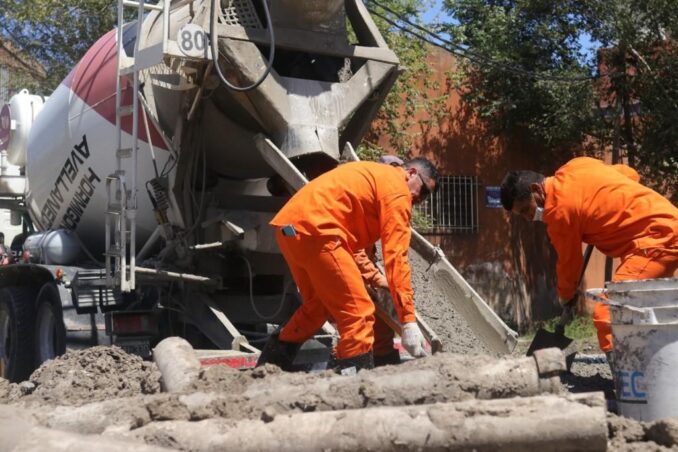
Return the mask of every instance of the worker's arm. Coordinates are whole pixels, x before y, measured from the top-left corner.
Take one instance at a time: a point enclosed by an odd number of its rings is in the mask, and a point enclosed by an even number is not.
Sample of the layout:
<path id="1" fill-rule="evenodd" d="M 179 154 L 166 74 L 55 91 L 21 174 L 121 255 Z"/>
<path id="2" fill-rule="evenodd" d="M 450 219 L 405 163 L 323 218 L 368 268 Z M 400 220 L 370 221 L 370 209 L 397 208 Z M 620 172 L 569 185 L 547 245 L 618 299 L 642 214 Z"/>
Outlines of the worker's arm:
<path id="1" fill-rule="evenodd" d="M 386 278 L 368 254 L 365 249 L 361 249 L 353 254 L 356 263 L 365 282 L 365 284 L 372 288 L 376 289 L 381 287 L 388 288 L 388 283 Z"/>
<path id="2" fill-rule="evenodd" d="M 565 221 L 554 224 L 547 224 L 549 237 L 557 253 L 557 261 L 556 268 L 558 292 L 560 300 L 569 300 L 573 298 L 576 292 L 577 286 L 577 282 L 583 259 L 581 250 L 582 242 L 582 237 L 575 218 L 573 221 Z"/>
<path id="3" fill-rule="evenodd" d="M 411 272 L 408 260 L 408 253 L 411 236 L 410 224 L 411 214 L 411 199 L 405 195 L 393 195 L 380 202 L 381 236 L 385 270 L 395 308 L 400 322 L 403 324 L 416 321 L 413 297 L 414 296 L 411 284 Z"/>

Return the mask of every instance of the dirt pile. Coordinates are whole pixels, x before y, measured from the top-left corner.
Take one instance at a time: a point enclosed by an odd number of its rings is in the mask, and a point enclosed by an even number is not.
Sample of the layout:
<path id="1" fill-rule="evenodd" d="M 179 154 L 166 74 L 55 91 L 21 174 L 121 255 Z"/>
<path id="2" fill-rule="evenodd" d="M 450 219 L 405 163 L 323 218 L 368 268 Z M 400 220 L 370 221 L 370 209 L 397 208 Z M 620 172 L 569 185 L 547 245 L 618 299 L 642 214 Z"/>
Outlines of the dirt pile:
<path id="1" fill-rule="evenodd" d="M 678 450 L 678 419 L 668 419 L 651 422 L 642 422 L 608 413 L 608 427 L 609 433 L 608 450 L 623 452 L 640 451 L 653 451 Z"/>
<path id="2" fill-rule="evenodd" d="M 160 373 L 154 363 L 143 361 L 140 357 L 126 353 L 121 348 L 114 346 L 97 346 L 85 350 L 71 351 L 53 360 L 46 362 L 31 375 L 30 379 L 19 384 L 10 384 L 6 381 L 0 382 L 0 402 L 17 401 L 53 404 L 53 405 L 76 406 L 93 402 L 160 392 Z"/>
<path id="3" fill-rule="evenodd" d="M 172 428 L 194 430 L 207 421 L 224 433 L 237 422 L 262 422 L 261 428 L 274 419 L 311 412 L 316 413 L 358 408 L 369 409 L 391 406 L 425 406 L 432 403 L 451 403 L 478 398 L 512 397 L 520 389 L 510 380 L 517 374 L 515 369 L 497 367 L 496 359 L 486 356 L 462 356 L 445 354 L 359 373 L 357 377 L 339 377 L 330 372 L 311 374 L 289 374 L 271 365 L 242 372 L 218 365 L 202 369 L 197 380 L 182 394 L 160 393 L 160 375 L 154 364 L 145 362 L 114 347 L 96 347 L 91 349 L 71 352 L 58 359 L 46 363 L 26 382 L 14 385 L 0 379 L 0 402 L 6 403 L 10 413 L 23 407 L 31 412 L 36 427 L 82 434 L 116 436 L 172 448 L 172 436 L 183 437 L 183 432 L 172 432 Z M 678 450 L 678 419 L 643 423 L 609 414 L 607 420 L 608 450 L 620 451 L 641 450 Z M 572 367 L 578 378 L 609 382 L 600 372 L 605 367 L 597 362 L 593 373 L 585 361 Z M 570 377 L 563 380 L 570 392 L 578 392 L 578 379 Z"/>
<path id="4" fill-rule="evenodd" d="M 94 435 L 78 441 L 136 441 L 138 451 L 151 445 L 173 449 L 226 450 L 241 424 L 262 432 L 260 439 L 276 425 L 299 425 L 309 419 L 308 415 L 331 420 L 333 428 L 338 428 L 357 415 L 353 425 L 371 429 L 368 413 L 385 413 L 385 426 L 394 430 L 386 436 L 395 438 L 407 433 L 410 422 L 448 422 L 452 413 L 458 413 L 460 427 L 476 421 L 479 429 L 488 428 L 496 433 L 519 431 L 520 424 L 509 427 L 501 422 L 527 422 L 507 413 L 524 399 L 506 399 L 484 420 L 468 420 L 480 414 L 483 399 L 532 395 L 517 376 L 521 376 L 520 366 L 507 366 L 492 357 L 429 279 L 426 270 L 429 265 L 415 254 L 411 256 L 416 308 L 443 340 L 445 351 L 462 355 L 444 354 L 360 373 L 354 377 L 339 377 L 331 372 L 311 374 L 290 374 L 270 365 L 244 372 L 217 365 L 201 369 L 196 380 L 179 394 L 161 393 L 160 372 L 154 363 L 148 363 L 115 347 L 98 347 L 72 352 L 44 364 L 25 382 L 16 385 L 0 379 L 0 434 L 4 439 L 18 436 L 11 426 L 21 411 L 25 429 L 40 435 Z M 609 414 L 600 416 L 607 438 L 607 449 L 615 451 L 646 450 L 678 450 L 678 420 L 642 423 Z M 563 394 L 612 389 L 612 381 L 606 361 L 595 360 L 576 360 L 571 373 L 562 377 L 563 386 L 549 383 L 549 389 L 562 394 L 548 397 L 560 404 Z M 563 410 L 553 409 L 534 417 L 545 422 L 547 416 L 564 414 Z M 449 413 L 437 419 L 433 414 L 440 412 L 440 404 L 450 404 Z M 74 440 L 72 436 L 58 438 L 61 445 Z M 390 422 L 401 415 L 403 420 L 402 427 Z M 293 437 L 289 443 L 297 447 L 300 443 Z M 367 447 L 360 442 L 352 451 Z M 553 425 L 570 425 L 562 419 Z M 275 448 L 275 442 L 262 444 Z M 41 450 L 27 446 L 22 450 Z"/>

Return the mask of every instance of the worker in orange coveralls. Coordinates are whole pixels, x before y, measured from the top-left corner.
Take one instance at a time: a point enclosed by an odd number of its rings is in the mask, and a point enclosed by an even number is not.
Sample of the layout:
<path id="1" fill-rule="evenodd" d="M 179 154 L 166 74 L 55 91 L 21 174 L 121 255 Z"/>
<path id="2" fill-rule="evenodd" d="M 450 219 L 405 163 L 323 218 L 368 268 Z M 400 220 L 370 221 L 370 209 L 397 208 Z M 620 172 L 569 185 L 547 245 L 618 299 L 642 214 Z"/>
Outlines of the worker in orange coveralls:
<path id="1" fill-rule="evenodd" d="M 376 244 L 372 246 L 354 253 L 354 258 L 370 296 L 374 300 L 373 296 L 378 297 L 381 290 L 389 290 L 389 285 L 386 277 L 377 266 L 375 262 L 376 256 Z M 394 332 L 391 328 L 379 315 L 375 315 L 374 328 L 374 342 L 373 347 L 374 363 L 375 367 L 387 365 L 399 364 L 401 361 L 400 356 L 400 352 L 394 348 Z"/>
<path id="2" fill-rule="evenodd" d="M 402 345 L 414 357 L 424 356 L 425 340 L 416 322 L 408 259 L 408 251 L 411 235 L 410 224 L 412 204 L 422 202 L 437 187 L 437 169 L 427 160 L 420 157 L 407 162 L 402 168 L 373 162 L 357 162 L 347 163 L 323 174 L 310 182 L 296 193 L 270 222 L 276 229 L 277 242 L 303 298 L 303 303 L 284 326 L 270 337 L 263 349 L 257 364 L 273 363 L 288 371 L 302 343 L 311 337 L 329 317 L 335 320 L 340 337 L 336 348 L 337 370 L 354 367 L 358 369 L 374 367 L 373 353 L 374 331 L 374 306 L 352 253 L 370 246 L 380 239 L 382 243 L 386 275 L 396 311 L 402 326 Z"/>
<path id="3" fill-rule="evenodd" d="M 394 348 L 394 332 L 388 324 L 376 314 L 374 326 L 374 340 L 373 351 L 375 367 L 401 363 L 400 352 Z M 371 296 L 374 293 L 377 297 L 380 290 L 389 290 L 388 282 L 385 276 L 375 263 L 376 253 L 376 245 L 373 244 L 365 249 L 354 252 L 354 258 L 365 283 Z M 391 165 L 397 167 L 402 167 L 405 161 L 394 155 L 382 155 L 377 162 Z"/>
<path id="4" fill-rule="evenodd" d="M 575 306 L 577 283 L 582 264 L 581 242 L 592 244 L 607 256 L 622 259 L 613 276 L 613 281 L 648 279 L 673 276 L 678 268 L 678 209 L 666 198 L 639 183 L 639 175 L 627 165 L 607 165 L 597 159 L 582 157 L 573 159 L 557 170 L 552 178 L 530 171 L 511 171 L 504 178 L 501 188 L 501 200 L 504 208 L 529 220 L 542 221 L 546 224 L 548 235 L 558 255 L 557 268 L 559 302 L 570 317 Z M 610 311 L 606 304 L 598 302 L 595 307 L 593 317 L 601 350 L 611 359 L 612 341 Z"/>

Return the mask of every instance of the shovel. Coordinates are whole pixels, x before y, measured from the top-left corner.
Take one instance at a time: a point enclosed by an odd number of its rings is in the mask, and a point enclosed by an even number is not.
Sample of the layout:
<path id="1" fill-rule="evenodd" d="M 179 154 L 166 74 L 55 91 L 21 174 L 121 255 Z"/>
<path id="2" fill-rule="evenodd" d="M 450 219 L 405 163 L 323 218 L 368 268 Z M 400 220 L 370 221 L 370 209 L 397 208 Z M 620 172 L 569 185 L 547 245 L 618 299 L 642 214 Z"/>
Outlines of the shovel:
<path id="1" fill-rule="evenodd" d="M 531 356 L 534 351 L 542 349 L 556 347 L 562 350 L 568 347 L 573 340 L 565 335 L 565 324 L 562 319 L 556 326 L 553 333 L 541 328 L 537 332 L 525 355 Z M 577 291 L 579 291 L 587 265 L 593 250 L 593 245 L 588 244 L 583 257 L 582 266 L 577 286 Z M 574 359 L 574 353 L 571 358 Z"/>
<path id="2" fill-rule="evenodd" d="M 373 289 L 368 287 L 368 291 L 375 305 L 375 314 L 382 320 L 398 335 L 402 335 L 402 329 L 393 309 L 393 305 L 389 291 L 385 289 Z M 431 348 L 426 350 L 432 354 L 442 351 L 442 342 L 433 330 L 418 313 L 415 313 L 417 323 L 430 347 Z"/>

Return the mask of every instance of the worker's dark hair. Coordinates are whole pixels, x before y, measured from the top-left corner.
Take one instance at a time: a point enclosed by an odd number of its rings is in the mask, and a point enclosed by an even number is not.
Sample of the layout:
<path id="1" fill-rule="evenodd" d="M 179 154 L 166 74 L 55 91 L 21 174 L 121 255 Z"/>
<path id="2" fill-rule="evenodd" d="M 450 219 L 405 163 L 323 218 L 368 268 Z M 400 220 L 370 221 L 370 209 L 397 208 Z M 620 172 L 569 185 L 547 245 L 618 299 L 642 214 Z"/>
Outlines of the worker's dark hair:
<path id="1" fill-rule="evenodd" d="M 429 179 L 434 179 L 436 190 L 438 186 L 438 180 L 439 176 L 437 168 L 427 159 L 423 157 L 416 157 L 404 163 L 405 168 L 409 168 L 414 167 L 424 176 Z"/>
<path id="2" fill-rule="evenodd" d="M 544 175 L 533 171 L 524 170 L 518 171 L 509 171 L 502 180 L 500 193 L 501 203 L 506 210 L 511 211 L 513 207 L 514 202 L 526 199 L 531 196 L 531 192 L 530 185 L 534 183 L 541 183 L 544 179 Z"/>

